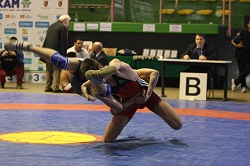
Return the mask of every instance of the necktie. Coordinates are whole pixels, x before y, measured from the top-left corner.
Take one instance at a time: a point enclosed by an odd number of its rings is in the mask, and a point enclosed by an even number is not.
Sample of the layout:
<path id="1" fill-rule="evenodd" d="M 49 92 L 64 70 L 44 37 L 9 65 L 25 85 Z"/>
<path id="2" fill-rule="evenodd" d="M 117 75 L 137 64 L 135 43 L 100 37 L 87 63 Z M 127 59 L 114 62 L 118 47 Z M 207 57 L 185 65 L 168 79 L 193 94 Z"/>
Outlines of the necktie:
<path id="1" fill-rule="evenodd" d="M 202 56 L 202 49 L 201 48 L 197 48 L 198 52 L 199 57 L 201 54 Z"/>

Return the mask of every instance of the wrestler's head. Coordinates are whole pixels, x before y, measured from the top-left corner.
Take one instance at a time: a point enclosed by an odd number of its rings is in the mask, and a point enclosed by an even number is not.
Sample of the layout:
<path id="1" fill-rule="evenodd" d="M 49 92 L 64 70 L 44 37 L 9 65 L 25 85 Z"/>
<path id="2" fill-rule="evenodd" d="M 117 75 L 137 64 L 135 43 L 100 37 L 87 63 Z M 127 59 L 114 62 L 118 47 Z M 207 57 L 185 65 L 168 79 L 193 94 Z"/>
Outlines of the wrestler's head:
<path id="1" fill-rule="evenodd" d="M 91 58 L 89 58 L 85 59 L 83 62 L 82 61 L 79 69 L 79 73 L 82 80 L 86 80 L 85 73 L 89 70 L 99 70 L 101 66 L 101 64 L 97 61 L 96 60 Z"/>

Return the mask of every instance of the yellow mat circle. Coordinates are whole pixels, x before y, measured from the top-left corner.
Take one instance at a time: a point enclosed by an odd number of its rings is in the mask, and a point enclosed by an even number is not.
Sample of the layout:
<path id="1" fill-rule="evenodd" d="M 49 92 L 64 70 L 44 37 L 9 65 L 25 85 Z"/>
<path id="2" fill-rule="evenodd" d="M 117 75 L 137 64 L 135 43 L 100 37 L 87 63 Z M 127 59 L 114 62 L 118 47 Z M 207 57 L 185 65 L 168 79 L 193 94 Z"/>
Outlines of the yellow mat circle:
<path id="1" fill-rule="evenodd" d="M 0 139 L 4 141 L 19 143 L 42 144 L 77 144 L 84 143 L 99 142 L 102 140 L 101 136 L 84 133 L 69 132 L 59 131 L 30 131 L 28 132 L 21 132 L 9 133 L 0 135 Z"/>

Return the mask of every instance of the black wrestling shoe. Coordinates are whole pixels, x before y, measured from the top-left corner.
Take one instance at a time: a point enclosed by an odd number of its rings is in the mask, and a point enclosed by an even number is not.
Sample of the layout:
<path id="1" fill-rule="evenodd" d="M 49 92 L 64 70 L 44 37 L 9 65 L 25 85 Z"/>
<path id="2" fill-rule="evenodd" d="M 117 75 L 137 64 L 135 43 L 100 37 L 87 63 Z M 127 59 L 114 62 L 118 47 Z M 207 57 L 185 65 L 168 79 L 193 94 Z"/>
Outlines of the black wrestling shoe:
<path id="1" fill-rule="evenodd" d="M 53 89 L 51 88 L 47 89 L 45 89 L 44 92 L 53 92 Z"/>
<path id="2" fill-rule="evenodd" d="M 22 84 L 17 84 L 16 88 L 17 86 L 17 89 L 23 89 L 23 88 Z"/>
<path id="3" fill-rule="evenodd" d="M 57 90 L 53 90 L 53 93 L 63 93 L 63 91 L 59 89 Z"/>
<path id="4" fill-rule="evenodd" d="M 1 88 L 3 89 L 5 87 L 3 82 L 2 84 L 1 82 Z"/>

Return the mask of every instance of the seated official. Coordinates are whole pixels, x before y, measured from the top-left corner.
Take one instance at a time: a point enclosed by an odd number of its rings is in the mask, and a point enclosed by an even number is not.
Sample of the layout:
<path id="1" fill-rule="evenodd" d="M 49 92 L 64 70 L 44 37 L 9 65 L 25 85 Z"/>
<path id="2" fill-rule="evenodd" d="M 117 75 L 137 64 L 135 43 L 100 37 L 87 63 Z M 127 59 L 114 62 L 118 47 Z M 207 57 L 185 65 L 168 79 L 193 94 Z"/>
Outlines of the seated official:
<path id="1" fill-rule="evenodd" d="M 190 44 L 182 55 L 181 58 L 185 60 L 193 59 L 206 60 L 217 60 L 218 58 L 217 54 L 214 51 L 213 47 L 210 46 L 205 43 L 206 42 L 206 38 L 204 34 L 198 33 L 195 36 L 195 43 Z M 211 79 L 213 74 L 212 69 L 211 67 L 201 67 L 191 66 L 184 72 L 192 72 L 203 73 L 207 73 L 208 75 L 208 80 L 210 80 Z M 211 81 L 208 81 L 208 86 L 210 82 Z"/>
<path id="2" fill-rule="evenodd" d="M 0 78 L 1 88 L 5 88 L 5 84 L 6 80 L 4 77 L 17 75 L 17 86 L 15 86 L 19 89 L 23 89 L 22 83 L 24 82 L 22 80 L 24 76 L 24 67 L 23 58 L 23 54 L 21 51 L 17 52 L 19 51 L 8 50 L 6 49 L 0 52 Z M 10 41 L 15 41 L 18 39 L 15 37 L 11 37 Z"/>
<path id="3" fill-rule="evenodd" d="M 205 35 L 200 33 L 197 33 L 195 36 L 195 43 L 190 44 L 182 55 L 182 57 L 181 58 L 185 60 L 193 59 L 206 60 L 217 60 L 218 57 L 214 51 L 214 49 L 205 43 L 206 39 Z"/>
<path id="4" fill-rule="evenodd" d="M 102 51 L 103 45 L 101 42 L 94 42 L 93 47 L 93 56 L 94 54 L 93 58 L 99 62 L 99 64 L 100 62 L 102 66 L 107 66 L 109 64 L 109 60 L 107 56 L 103 50 Z"/>

